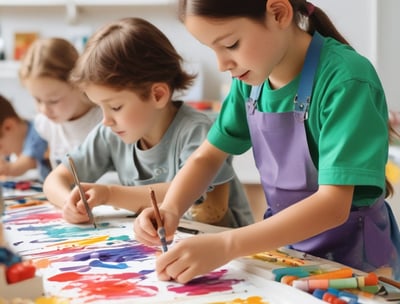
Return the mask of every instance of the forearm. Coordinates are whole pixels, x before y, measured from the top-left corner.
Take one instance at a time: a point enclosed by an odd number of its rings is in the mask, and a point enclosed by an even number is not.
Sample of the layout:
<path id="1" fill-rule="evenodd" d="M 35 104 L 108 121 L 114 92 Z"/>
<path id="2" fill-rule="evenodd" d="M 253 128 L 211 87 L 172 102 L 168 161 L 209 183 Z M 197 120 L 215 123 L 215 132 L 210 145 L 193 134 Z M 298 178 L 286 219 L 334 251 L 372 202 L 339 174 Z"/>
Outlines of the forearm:
<path id="1" fill-rule="evenodd" d="M 336 192 L 317 193 L 287 208 L 267 219 L 252 225 L 225 232 L 221 239 L 225 241 L 228 249 L 233 258 L 249 255 L 259 252 L 271 250 L 301 241 L 343 224 L 347 220 L 351 206 L 353 187 L 347 187 L 347 189 L 343 189 Z"/>
<path id="2" fill-rule="evenodd" d="M 206 141 L 191 155 L 187 162 L 175 177 L 166 195 L 163 203 L 161 207 L 162 208 L 176 214 L 180 218 L 185 212 L 206 190 L 228 155 L 214 147 Z"/>
<path id="3" fill-rule="evenodd" d="M 33 159 L 29 157 L 25 156 L 21 156 L 13 162 L 5 162 L 3 167 L 7 170 L 4 170 L 3 174 L 5 175 L 12 176 L 18 176 L 22 175 L 27 171 L 30 169 L 34 169 L 36 166 L 36 161 Z"/>
<path id="4" fill-rule="evenodd" d="M 69 196 L 72 188 L 73 184 L 72 176 L 69 176 L 69 172 L 62 172 L 63 170 L 58 167 L 52 171 L 45 180 L 43 185 L 43 189 L 44 193 L 49 201 L 58 207 L 62 208 L 65 202 Z"/>
<path id="5" fill-rule="evenodd" d="M 140 186 L 130 186 L 110 185 L 108 186 L 110 195 L 108 202 L 105 204 L 111 205 L 117 208 L 121 208 L 129 210 L 135 212 L 137 212 L 144 208 L 151 206 L 150 193 L 150 188 L 154 190 L 156 197 L 158 203 L 160 204 L 163 200 L 168 189 L 171 183 L 159 183 L 157 184 L 146 185 Z"/>

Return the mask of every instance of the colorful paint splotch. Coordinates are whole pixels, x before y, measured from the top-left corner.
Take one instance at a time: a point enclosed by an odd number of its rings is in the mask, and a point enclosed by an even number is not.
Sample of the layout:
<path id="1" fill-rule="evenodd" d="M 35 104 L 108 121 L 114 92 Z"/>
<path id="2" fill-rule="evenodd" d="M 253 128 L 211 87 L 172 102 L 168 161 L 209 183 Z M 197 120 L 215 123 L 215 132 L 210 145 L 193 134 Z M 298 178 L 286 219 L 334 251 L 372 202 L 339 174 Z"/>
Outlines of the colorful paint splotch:
<path id="1" fill-rule="evenodd" d="M 17 241 L 11 242 L 14 250 L 27 259 L 31 259 L 45 279 L 44 284 L 49 296 L 56 296 L 69 299 L 71 303 L 92 303 L 106 301 L 122 301 L 135 298 L 135 303 L 142 301 L 154 301 L 155 303 L 187 297 L 227 293 L 246 290 L 248 284 L 239 271 L 229 278 L 231 272 L 227 269 L 218 270 L 202 277 L 197 278 L 184 285 L 173 282 L 160 282 L 155 273 L 155 259 L 160 250 L 159 248 L 146 246 L 133 239 L 133 224 L 131 218 L 109 219 L 102 217 L 98 224 L 98 229 L 93 229 L 92 225 L 74 225 L 67 223 L 63 220 L 59 211 L 49 204 L 43 204 L 8 209 L 11 213 L 5 215 L 4 221 L 9 238 Z"/>
<path id="2" fill-rule="evenodd" d="M 64 221 L 59 210 L 49 203 L 20 205 L 16 209 L 8 200 L 3 221 L 5 229 L 5 236 L 12 250 L 26 259 L 30 259 L 37 268 L 37 273 L 43 276 L 47 299 L 62 299 L 72 304 L 95 303 L 132 303 L 139 304 L 158 303 L 206 303 L 268 304 L 291 303 L 279 301 L 279 297 L 269 297 L 269 293 L 277 292 L 278 288 L 274 286 L 268 288 L 268 281 L 247 271 L 236 263 L 230 263 L 203 276 L 198 277 L 186 284 L 159 281 L 155 272 L 155 258 L 160 252 L 160 248 L 146 246 L 136 241 L 133 235 L 133 219 L 127 216 L 103 215 L 97 219 L 98 229 L 94 229 L 92 225 L 73 225 Z M 178 232 L 176 236 L 177 240 L 191 236 Z M 311 295 L 306 302 L 312 304 L 314 299 Z"/>

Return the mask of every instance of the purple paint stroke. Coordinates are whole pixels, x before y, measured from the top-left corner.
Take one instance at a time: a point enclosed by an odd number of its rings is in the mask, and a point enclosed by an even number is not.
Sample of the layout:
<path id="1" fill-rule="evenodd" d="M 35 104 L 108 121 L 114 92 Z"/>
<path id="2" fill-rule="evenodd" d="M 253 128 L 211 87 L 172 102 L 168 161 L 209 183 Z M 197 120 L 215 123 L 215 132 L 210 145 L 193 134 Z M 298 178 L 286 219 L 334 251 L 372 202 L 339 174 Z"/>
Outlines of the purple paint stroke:
<path id="1" fill-rule="evenodd" d="M 201 295 L 208 294 L 216 292 L 220 292 L 233 291 L 233 286 L 245 280 L 242 279 L 223 279 L 222 277 L 227 271 L 226 269 L 222 269 L 194 279 L 184 285 L 174 286 L 167 286 L 168 290 L 181 294 L 185 294 L 190 296 L 197 295 Z"/>

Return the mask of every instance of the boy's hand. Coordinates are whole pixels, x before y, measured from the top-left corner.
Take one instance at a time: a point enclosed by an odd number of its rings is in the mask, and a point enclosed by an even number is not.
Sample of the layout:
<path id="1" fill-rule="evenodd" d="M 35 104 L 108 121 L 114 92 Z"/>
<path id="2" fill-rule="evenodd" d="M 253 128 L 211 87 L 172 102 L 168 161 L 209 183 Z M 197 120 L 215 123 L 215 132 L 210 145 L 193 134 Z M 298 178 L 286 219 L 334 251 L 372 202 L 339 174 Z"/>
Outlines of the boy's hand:
<path id="1" fill-rule="evenodd" d="M 89 221 L 89 218 L 87 214 L 86 209 L 82 200 L 81 199 L 79 191 L 77 187 L 74 187 L 65 203 L 63 207 L 63 215 L 64 219 L 71 223 L 84 223 Z M 96 206 L 108 203 L 109 195 L 109 190 L 108 186 L 104 185 L 97 184 L 91 183 L 80 183 L 83 189 L 88 203 L 90 208 L 92 209 Z"/>

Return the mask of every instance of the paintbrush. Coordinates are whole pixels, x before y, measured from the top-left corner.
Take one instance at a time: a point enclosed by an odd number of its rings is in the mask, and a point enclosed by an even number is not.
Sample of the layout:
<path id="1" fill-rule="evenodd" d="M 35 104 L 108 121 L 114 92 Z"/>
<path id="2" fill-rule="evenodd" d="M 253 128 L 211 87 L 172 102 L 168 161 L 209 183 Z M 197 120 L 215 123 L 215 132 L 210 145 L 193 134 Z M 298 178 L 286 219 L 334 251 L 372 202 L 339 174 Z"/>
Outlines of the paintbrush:
<path id="1" fill-rule="evenodd" d="M 96 229 L 97 227 L 93 214 L 90 208 L 86 199 L 86 196 L 84 192 L 80 182 L 77 174 L 76 167 L 72 158 L 70 155 L 67 155 L 67 159 L 68 158 L 71 170 L 74 180 L 75 184 L 78 188 L 80 195 L 82 201 L 85 207 L 87 214 L 88 214 L 90 223 L 93 223 L 94 228 Z"/>
<path id="2" fill-rule="evenodd" d="M 165 233 L 165 229 L 162 222 L 161 217 L 158 206 L 154 191 L 151 187 L 150 190 L 150 194 L 152 205 L 154 210 L 157 227 L 157 233 L 160 239 L 162 246 L 162 251 L 165 252 L 168 250 L 167 245 Z"/>

